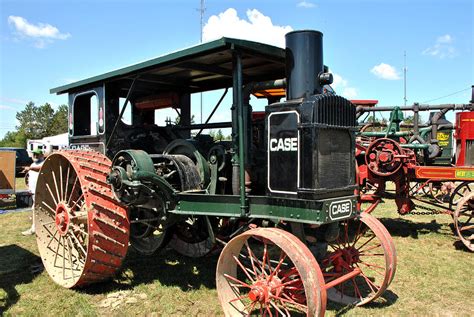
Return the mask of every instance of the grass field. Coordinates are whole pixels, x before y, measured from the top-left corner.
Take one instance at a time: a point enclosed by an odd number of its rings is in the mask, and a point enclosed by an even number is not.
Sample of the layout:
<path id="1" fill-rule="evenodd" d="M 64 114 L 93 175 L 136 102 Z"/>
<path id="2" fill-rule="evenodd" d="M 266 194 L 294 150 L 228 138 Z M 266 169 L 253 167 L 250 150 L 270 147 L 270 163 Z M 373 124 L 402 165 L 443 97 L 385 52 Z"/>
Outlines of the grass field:
<path id="1" fill-rule="evenodd" d="M 214 273 L 217 256 L 194 259 L 185 258 L 169 250 L 152 257 L 141 257 L 130 251 L 122 270 L 114 280 L 78 290 L 68 290 L 55 285 L 45 272 L 35 273 L 41 261 L 38 255 L 35 237 L 23 237 L 20 232 L 29 226 L 29 211 L 0 215 L 0 315 L 13 316 L 21 315 L 26 316 L 94 316 L 103 315 L 112 316 L 135 315 L 160 316 L 222 316 L 215 288 Z M 329 303 L 327 315 L 368 316 L 474 316 L 474 306 L 472 302 L 474 295 L 474 254 L 466 252 L 456 240 L 450 229 L 450 216 L 406 216 L 401 219 L 395 211 L 395 205 L 389 201 L 379 206 L 374 214 L 379 217 L 392 234 L 397 248 L 398 266 L 395 279 L 383 298 L 372 304 L 360 308 L 344 307 Z"/>

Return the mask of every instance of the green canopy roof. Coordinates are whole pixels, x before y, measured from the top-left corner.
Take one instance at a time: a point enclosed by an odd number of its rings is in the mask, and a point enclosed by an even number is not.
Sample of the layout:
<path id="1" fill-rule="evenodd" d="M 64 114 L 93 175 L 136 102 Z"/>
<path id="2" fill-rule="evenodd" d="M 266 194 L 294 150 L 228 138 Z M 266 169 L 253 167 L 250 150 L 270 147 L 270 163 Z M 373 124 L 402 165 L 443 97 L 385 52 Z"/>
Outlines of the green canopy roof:
<path id="1" fill-rule="evenodd" d="M 196 92 L 223 88 L 232 86 L 232 55 L 234 51 L 240 52 L 242 59 L 244 83 L 254 81 L 277 79 L 285 77 L 285 50 L 274 46 L 255 42 L 224 37 L 220 39 L 198 45 L 119 69 L 66 85 L 50 89 L 51 93 L 61 94 L 80 91 L 106 83 L 115 82 L 119 85 L 123 83 L 124 88 L 129 86 L 131 80 L 138 76 L 138 86 L 142 89 L 149 87 L 159 91 L 176 90 L 191 92 Z"/>

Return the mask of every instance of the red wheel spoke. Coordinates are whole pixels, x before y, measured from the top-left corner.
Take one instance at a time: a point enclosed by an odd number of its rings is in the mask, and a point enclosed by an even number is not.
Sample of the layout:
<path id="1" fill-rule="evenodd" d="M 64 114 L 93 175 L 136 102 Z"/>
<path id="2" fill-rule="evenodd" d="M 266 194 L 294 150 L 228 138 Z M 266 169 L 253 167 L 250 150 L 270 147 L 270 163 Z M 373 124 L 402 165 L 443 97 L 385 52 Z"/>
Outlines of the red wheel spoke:
<path id="1" fill-rule="evenodd" d="M 382 253 L 359 253 L 359 256 L 384 256 L 384 254 Z"/>
<path id="2" fill-rule="evenodd" d="M 379 291 L 380 287 L 376 285 L 363 273 L 361 273 L 360 276 L 362 276 L 373 293 L 377 293 Z"/>
<path id="3" fill-rule="evenodd" d="M 78 238 L 76 237 L 74 233 L 71 233 L 71 235 L 74 239 L 82 252 L 83 252 L 84 256 L 88 255 L 87 254 L 87 252 L 86 252 Z"/>
<path id="4" fill-rule="evenodd" d="M 64 201 L 66 201 L 68 197 L 69 180 L 70 172 L 70 165 L 68 165 L 67 173 L 66 178 L 66 180 L 64 184 L 65 190 L 64 197 Z"/>
<path id="5" fill-rule="evenodd" d="M 385 272 L 385 268 L 375 265 L 366 263 L 362 261 L 359 261 L 359 264 L 362 264 L 373 270 L 374 272 L 382 276 L 384 276 L 386 275 L 380 272 L 375 269 L 379 269 Z"/>
<path id="6" fill-rule="evenodd" d="M 64 193 L 63 186 L 64 182 L 63 184 L 63 177 L 62 166 L 61 164 L 59 165 L 60 183 L 61 200 L 62 202 L 64 199 Z"/>
<path id="7" fill-rule="evenodd" d="M 376 238 L 375 234 L 373 234 L 371 238 L 370 238 L 360 246 L 357 248 L 355 249 L 359 250 L 366 245 L 375 238 Z"/>
<path id="8" fill-rule="evenodd" d="M 233 257 L 236 262 L 238 265 L 249 279 L 250 280 L 253 282 L 255 282 L 253 278 L 250 275 L 247 269 L 248 268 L 245 268 L 238 258 L 234 255 Z"/>
<path id="9" fill-rule="evenodd" d="M 354 276 L 351 280 L 354 286 L 354 294 L 360 298 L 362 300 L 363 298 L 360 292 L 359 287 L 358 287 Z"/>
<path id="10" fill-rule="evenodd" d="M 358 229 L 357 229 L 353 244 L 352 243 L 352 247 L 355 247 L 355 245 L 363 235 L 361 233 L 360 228 L 361 230 L 362 221 L 359 220 L 358 223 L 359 221 Z"/>
<path id="11" fill-rule="evenodd" d="M 281 304 L 283 309 L 285 310 L 286 314 L 286 316 L 291 317 L 291 315 L 286 306 L 284 302 L 282 301 L 280 301 Z"/>
<path id="12" fill-rule="evenodd" d="M 74 180 L 73 186 L 70 193 L 69 199 L 67 201 L 67 205 L 70 205 L 73 195 L 75 191 L 76 185 L 78 181 L 78 178 L 76 174 L 75 182 Z"/>
<path id="13" fill-rule="evenodd" d="M 278 297 L 273 296 L 275 295 L 270 295 L 271 297 L 281 301 L 286 302 L 295 306 L 299 309 L 306 312 L 307 308 L 307 306 L 299 303 L 295 301 L 288 296 L 287 294 L 283 293 L 282 292 L 282 296 L 286 298 Z"/>
<path id="14" fill-rule="evenodd" d="M 268 254 L 267 245 L 267 244 L 264 240 L 263 244 L 264 243 L 263 257 L 262 261 L 261 266 L 262 271 L 265 276 L 269 276 L 268 275 L 266 272 L 265 267 L 267 259 Z M 271 273 L 271 268 L 270 271 Z"/>
<path id="15" fill-rule="evenodd" d="M 287 256 L 282 250 L 280 254 L 280 259 L 277 265 L 273 271 L 270 275 L 269 279 L 267 280 L 271 281 L 274 276 L 279 272 L 280 268 Z"/>
<path id="16" fill-rule="evenodd" d="M 252 302 L 251 302 L 247 305 L 246 305 L 244 309 L 248 312 L 247 316 L 250 316 L 251 312 L 253 311 L 255 307 L 258 302 L 259 301 L 254 301 Z"/>
<path id="17" fill-rule="evenodd" d="M 88 233 L 84 231 L 84 230 L 80 228 L 80 226 L 76 224 L 72 224 L 74 230 L 76 230 L 80 232 L 86 236 L 88 236 Z"/>
<path id="18" fill-rule="evenodd" d="M 379 243 L 375 245 L 374 245 L 362 250 L 359 250 L 359 253 L 363 253 L 368 251 L 382 247 L 382 245 L 383 244 Z"/>
<path id="19" fill-rule="evenodd" d="M 245 287 L 250 288 L 252 287 L 246 283 L 241 281 L 236 278 L 233 277 L 228 274 L 224 274 L 224 277 L 237 283 Z"/>
<path id="20" fill-rule="evenodd" d="M 279 312 L 282 316 L 285 316 L 285 313 L 272 301 L 270 301 L 270 305 L 271 305 L 276 309 L 277 313 L 276 317 L 277 315 L 278 317 Z"/>
<path id="21" fill-rule="evenodd" d="M 245 295 L 240 296 L 229 301 L 229 303 L 232 303 L 236 301 L 241 301 L 241 300 L 246 298 L 248 297 L 246 293 Z"/>
<path id="22" fill-rule="evenodd" d="M 254 262 L 254 257 L 256 260 L 256 258 L 251 249 L 248 243 L 248 240 L 246 240 L 245 243 L 249 256 L 251 263 L 254 274 L 256 277 L 258 276 L 257 269 Z"/>
<path id="23" fill-rule="evenodd" d="M 78 205 L 80 201 L 84 196 L 84 195 L 82 192 L 81 194 L 71 207 L 71 208 L 69 209 L 74 210 L 75 207 L 78 206 Z"/>
<path id="24" fill-rule="evenodd" d="M 61 199 L 57 183 L 56 176 L 54 171 L 53 169 L 52 174 L 54 183 L 57 196 L 56 195 L 57 199 L 57 202 L 60 202 L 61 200 Z"/>
<path id="25" fill-rule="evenodd" d="M 282 284 L 282 286 L 285 286 L 296 283 L 301 281 L 301 279 L 299 278 L 295 279 L 289 281 Z"/>
<path id="26" fill-rule="evenodd" d="M 52 213 L 52 217 L 54 218 L 56 213 L 56 211 L 44 201 L 42 201 L 42 204 L 48 208 Z"/>
<path id="27" fill-rule="evenodd" d="M 269 306 L 266 306 L 266 313 L 268 310 L 269 316 L 269 317 L 273 317 L 273 314 L 272 314 Z"/>
<path id="28" fill-rule="evenodd" d="M 58 204 L 58 202 L 55 197 L 48 183 L 46 183 L 46 187 L 48 190 L 48 191 L 50 194 L 55 204 L 56 207 Z"/>
<path id="29" fill-rule="evenodd" d="M 474 224 L 472 225 L 466 226 L 462 226 L 460 229 L 460 231 L 464 231 L 474 229 Z"/>

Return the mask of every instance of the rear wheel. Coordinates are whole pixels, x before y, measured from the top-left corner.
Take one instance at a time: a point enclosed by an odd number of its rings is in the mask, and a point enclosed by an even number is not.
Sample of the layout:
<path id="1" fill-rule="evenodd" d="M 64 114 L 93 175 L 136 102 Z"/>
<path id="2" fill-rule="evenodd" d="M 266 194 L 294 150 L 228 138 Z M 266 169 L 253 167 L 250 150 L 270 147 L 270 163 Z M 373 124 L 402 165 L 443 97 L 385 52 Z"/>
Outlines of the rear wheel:
<path id="1" fill-rule="evenodd" d="M 106 177 L 110 171 L 111 161 L 101 154 L 90 151 L 61 151 L 50 155 L 44 163 L 39 176 L 36 189 L 35 214 L 37 241 L 40 254 L 44 265 L 51 278 L 58 284 L 64 287 L 70 288 L 104 280 L 113 276 L 120 267 L 127 252 L 129 240 L 129 222 L 126 209 L 115 200 L 110 187 L 106 182 Z"/>

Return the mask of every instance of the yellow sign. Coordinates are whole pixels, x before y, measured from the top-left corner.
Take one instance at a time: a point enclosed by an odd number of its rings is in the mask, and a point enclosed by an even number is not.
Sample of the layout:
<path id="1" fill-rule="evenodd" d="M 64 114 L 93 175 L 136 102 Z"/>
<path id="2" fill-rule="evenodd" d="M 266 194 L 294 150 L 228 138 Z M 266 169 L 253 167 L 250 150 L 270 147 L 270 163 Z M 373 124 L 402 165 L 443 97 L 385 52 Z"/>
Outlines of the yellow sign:
<path id="1" fill-rule="evenodd" d="M 470 178 L 474 179 L 474 171 L 462 170 L 456 170 L 456 172 L 455 174 L 457 178 Z"/>
<path id="2" fill-rule="evenodd" d="M 437 132 L 437 140 L 439 141 L 438 144 L 441 147 L 446 147 L 449 145 L 449 141 L 450 133 L 446 132 Z"/>

